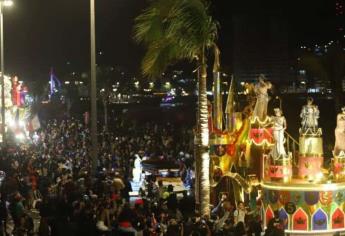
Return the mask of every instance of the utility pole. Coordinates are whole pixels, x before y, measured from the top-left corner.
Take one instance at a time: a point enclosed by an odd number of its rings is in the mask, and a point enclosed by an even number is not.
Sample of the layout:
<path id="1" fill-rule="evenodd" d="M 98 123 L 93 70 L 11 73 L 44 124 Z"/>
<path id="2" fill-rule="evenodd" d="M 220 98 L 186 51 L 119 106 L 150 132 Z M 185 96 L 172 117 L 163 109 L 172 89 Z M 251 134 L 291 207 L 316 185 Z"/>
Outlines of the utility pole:
<path id="1" fill-rule="evenodd" d="M 91 140 L 92 144 L 91 153 L 91 162 L 92 174 L 95 175 L 97 167 L 98 149 L 97 125 L 97 104 L 96 71 L 96 58 L 95 25 L 95 0 L 90 0 L 90 29 L 91 43 L 90 47 L 91 51 Z"/>

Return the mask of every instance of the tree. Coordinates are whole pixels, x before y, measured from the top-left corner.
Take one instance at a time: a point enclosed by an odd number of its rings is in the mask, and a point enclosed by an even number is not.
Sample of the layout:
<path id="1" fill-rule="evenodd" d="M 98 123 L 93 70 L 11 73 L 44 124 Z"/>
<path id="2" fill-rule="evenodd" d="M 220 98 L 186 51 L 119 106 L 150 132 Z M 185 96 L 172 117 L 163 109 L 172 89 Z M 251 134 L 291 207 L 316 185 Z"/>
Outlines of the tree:
<path id="1" fill-rule="evenodd" d="M 142 70 L 144 75 L 153 78 L 157 78 L 166 70 L 168 66 L 178 61 L 185 60 L 196 62 L 198 67 L 198 114 L 196 142 L 197 146 L 196 167 L 198 173 L 200 163 L 200 176 L 195 177 L 200 181 L 200 209 L 202 214 L 209 215 L 210 188 L 209 169 L 210 161 L 208 149 L 209 145 L 208 113 L 206 88 L 207 78 L 207 51 L 214 48 L 217 37 L 218 26 L 214 19 L 209 15 L 207 1 L 197 0 L 153 0 L 150 4 L 135 20 L 134 33 L 134 39 L 138 42 L 144 44 L 147 48 L 145 55 L 142 62 Z"/>
<path id="2" fill-rule="evenodd" d="M 309 72 L 313 75 L 318 77 L 323 80 L 329 81 L 331 89 L 332 89 L 335 107 L 336 112 L 340 110 L 342 104 L 341 103 L 343 100 L 342 85 L 342 81 L 345 75 L 345 54 L 340 45 L 336 43 L 330 47 L 326 53 L 320 56 L 316 55 L 313 53 L 307 53 L 301 57 L 301 65 Z"/>
<path id="3" fill-rule="evenodd" d="M 103 105 L 104 117 L 104 125 L 105 131 L 108 131 L 108 108 L 109 98 L 111 94 L 112 90 L 112 81 L 114 80 L 114 76 L 113 71 L 111 67 L 97 67 L 97 71 L 98 85 L 100 93 L 101 94 L 99 94 L 102 100 Z"/>

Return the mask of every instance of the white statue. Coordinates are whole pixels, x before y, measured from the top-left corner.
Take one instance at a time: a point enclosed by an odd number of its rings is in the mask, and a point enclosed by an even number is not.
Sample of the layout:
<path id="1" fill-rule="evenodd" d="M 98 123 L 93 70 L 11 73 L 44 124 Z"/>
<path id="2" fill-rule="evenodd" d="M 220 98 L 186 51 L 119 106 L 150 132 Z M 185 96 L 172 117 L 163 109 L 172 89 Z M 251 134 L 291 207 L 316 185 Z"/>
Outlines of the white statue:
<path id="1" fill-rule="evenodd" d="M 337 125 L 335 131 L 335 140 L 334 155 L 337 156 L 345 157 L 345 107 L 343 107 L 342 110 L 342 112 L 337 115 Z"/>
<path id="2" fill-rule="evenodd" d="M 307 101 L 307 105 L 304 105 L 301 111 L 300 116 L 302 119 L 301 123 L 302 127 L 301 131 L 304 133 L 308 131 L 308 130 L 314 133 L 316 132 L 318 128 L 319 110 L 317 106 L 313 104 L 313 100 L 312 98 L 308 98 Z"/>
<path id="3" fill-rule="evenodd" d="M 135 154 L 136 159 L 135 159 L 134 163 L 134 167 L 132 172 L 133 176 L 133 182 L 139 183 L 141 180 L 142 167 L 141 164 L 142 161 L 139 155 L 137 154 Z"/>
<path id="4" fill-rule="evenodd" d="M 276 115 L 271 117 L 273 125 L 273 136 L 275 141 L 275 145 L 272 151 L 272 156 L 276 159 L 287 156 L 286 155 L 286 153 L 284 145 L 284 140 L 285 142 L 284 135 L 284 130 L 285 132 L 287 126 L 285 117 L 282 114 L 282 112 L 279 107 L 274 109 L 275 114 Z"/>
<path id="5" fill-rule="evenodd" d="M 266 119 L 267 115 L 267 109 L 269 98 L 268 94 L 268 90 L 272 88 L 272 84 L 271 83 L 267 81 L 267 82 L 264 81 L 265 77 L 262 75 L 260 75 L 259 80 L 259 81 L 255 86 L 254 90 L 256 94 L 256 98 L 257 98 L 255 106 L 253 113 L 253 118 L 257 117 L 260 121 L 264 121 Z"/>

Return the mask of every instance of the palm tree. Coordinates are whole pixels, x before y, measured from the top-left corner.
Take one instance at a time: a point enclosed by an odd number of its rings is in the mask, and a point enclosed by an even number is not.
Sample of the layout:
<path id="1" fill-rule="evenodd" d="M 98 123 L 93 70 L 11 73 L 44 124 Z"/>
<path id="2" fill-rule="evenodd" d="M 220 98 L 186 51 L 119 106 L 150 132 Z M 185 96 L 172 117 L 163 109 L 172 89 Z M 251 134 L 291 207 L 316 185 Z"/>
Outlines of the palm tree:
<path id="1" fill-rule="evenodd" d="M 197 148 L 196 165 L 200 164 L 200 169 L 197 165 L 196 169 L 201 175 L 195 178 L 200 181 L 200 209 L 202 214 L 209 215 L 210 187 L 209 170 L 210 160 L 208 151 L 209 145 L 208 113 L 206 88 L 207 72 L 207 61 L 206 56 L 209 49 L 214 48 L 215 42 L 217 38 L 218 25 L 208 13 L 208 6 L 206 1 L 198 0 L 153 0 L 150 4 L 135 20 L 134 33 L 134 38 L 137 42 L 142 43 L 148 48 L 142 62 L 142 68 L 143 74 L 152 78 L 157 78 L 166 70 L 169 65 L 181 60 L 197 61 L 198 71 L 198 120 L 196 136 L 197 144 Z"/>
<path id="2" fill-rule="evenodd" d="M 330 82 L 330 86 L 332 90 L 333 94 L 335 109 L 336 112 L 340 111 L 341 105 L 342 100 L 343 102 L 342 82 L 344 78 L 345 74 L 345 54 L 342 49 L 340 45 L 337 43 L 328 48 L 328 52 L 323 55 L 319 56 L 312 53 L 307 53 L 301 57 L 301 62 L 302 66 L 309 72 L 320 79 Z"/>
<path id="3" fill-rule="evenodd" d="M 98 86 L 100 90 L 100 91 L 99 95 L 102 100 L 104 115 L 104 127 L 105 131 L 108 131 L 108 108 L 109 98 L 112 91 L 111 92 L 112 87 L 112 83 L 114 79 L 114 75 L 113 70 L 109 67 L 98 67 L 96 71 L 98 80 Z"/>

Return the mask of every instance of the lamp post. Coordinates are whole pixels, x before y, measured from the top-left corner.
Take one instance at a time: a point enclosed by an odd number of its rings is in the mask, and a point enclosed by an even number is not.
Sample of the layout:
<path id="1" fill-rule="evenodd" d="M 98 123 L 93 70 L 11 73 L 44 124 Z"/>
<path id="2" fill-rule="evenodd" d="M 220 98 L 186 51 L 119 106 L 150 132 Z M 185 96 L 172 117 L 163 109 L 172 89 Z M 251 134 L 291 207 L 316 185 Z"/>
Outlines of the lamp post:
<path id="1" fill-rule="evenodd" d="M 95 0 L 90 0 L 90 35 L 91 41 L 90 39 L 91 45 L 90 44 L 91 54 L 91 108 L 91 140 L 92 144 L 91 153 L 91 170 L 93 175 L 96 174 L 97 161 L 98 155 L 98 151 L 97 128 L 97 102 L 96 79 L 96 54 L 95 31 Z"/>
<path id="2" fill-rule="evenodd" d="M 11 0 L 1 0 L 0 3 L 0 55 L 0 60 L 1 80 L 1 112 L 2 124 L 1 128 L 2 140 L 4 146 L 6 143 L 6 132 L 5 128 L 6 124 L 5 119 L 5 86 L 4 57 L 4 42 L 3 21 L 3 7 L 9 7 L 13 5 L 13 1 Z"/>

